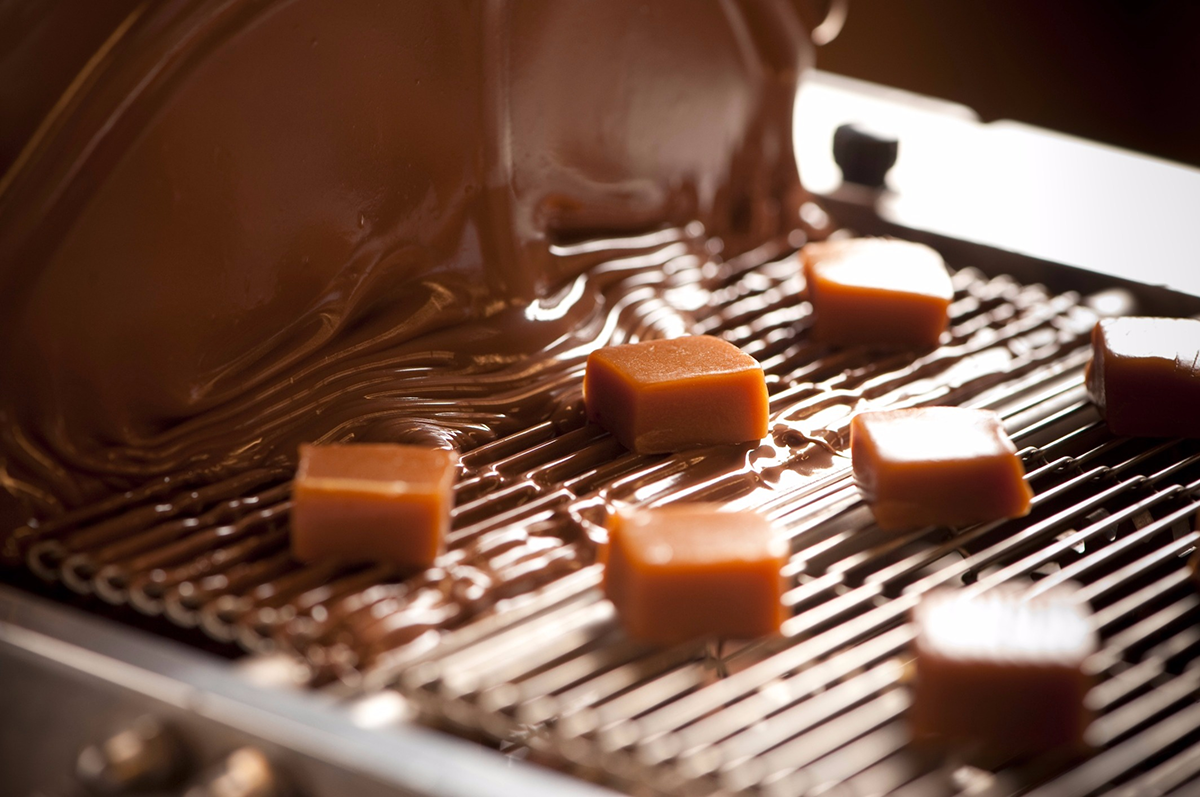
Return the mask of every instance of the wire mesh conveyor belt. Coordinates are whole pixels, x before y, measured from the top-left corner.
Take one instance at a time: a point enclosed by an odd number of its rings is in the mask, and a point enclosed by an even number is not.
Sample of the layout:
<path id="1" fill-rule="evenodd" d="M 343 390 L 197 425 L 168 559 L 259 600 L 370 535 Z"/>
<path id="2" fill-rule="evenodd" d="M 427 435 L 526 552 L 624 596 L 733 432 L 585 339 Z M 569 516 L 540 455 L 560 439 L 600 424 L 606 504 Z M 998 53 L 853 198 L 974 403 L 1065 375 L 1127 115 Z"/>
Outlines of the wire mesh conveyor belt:
<path id="1" fill-rule="evenodd" d="M 932 353 L 882 356 L 859 350 L 832 352 L 807 341 L 808 308 L 793 257 L 773 255 L 725 263 L 712 278 L 711 303 L 694 312 L 692 331 L 723 336 L 762 361 L 771 389 L 772 431 L 762 445 L 661 457 L 631 455 L 574 411 L 469 451 L 463 458 L 448 554 L 435 570 L 414 576 L 384 567 L 302 566 L 287 556 L 288 471 L 268 466 L 216 484 L 151 484 L 34 529 L 4 553 L 71 587 L 260 652 L 283 649 L 309 665 L 316 685 L 337 681 L 342 694 L 381 688 L 402 690 L 430 720 L 497 739 L 547 761 L 636 792 L 699 794 L 730 792 L 872 794 L 1014 793 L 1038 787 L 1043 794 L 1164 793 L 1193 781 L 1200 769 L 1200 710 L 1196 709 L 1199 600 L 1187 572 L 1200 479 L 1200 443 L 1114 439 L 1104 429 L 1081 387 L 1087 335 L 1096 317 L 1086 300 L 966 269 L 956 272 L 950 341 Z M 923 593 L 941 584 L 979 590 L 1021 580 L 1035 593 L 1067 580 L 1083 584 L 1104 643 L 1088 664 L 1099 680 L 1093 692 L 1095 755 L 1069 764 L 1038 762 L 987 773 L 928 758 L 909 748 L 905 722 L 908 613 Z M 720 500 L 765 512 L 786 530 L 792 541 L 785 638 L 753 643 L 646 649 L 623 638 L 598 590 L 599 572 L 592 553 L 607 511 L 620 503 L 661 504 L 681 500 Z M 844 436 L 850 416 L 861 408 L 935 403 L 992 407 L 1001 413 L 1021 450 L 1037 498 L 1030 517 L 953 531 L 937 528 L 888 535 L 875 528 L 848 475 Z M 564 380 L 580 378 L 584 354 L 564 365 Z"/>
<path id="2" fill-rule="evenodd" d="M 1200 680 L 1190 663 L 1200 650 L 1199 601 L 1185 563 L 1199 536 L 1192 528 L 1200 485 L 1200 444 L 1163 441 L 1153 445 L 1110 437 L 1087 405 L 1075 404 L 1017 432 L 1017 441 L 1049 440 L 1023 450 L 1038 497 L 1034 513 L 1027 519 L 983 525 L 955 535 L 933 528 L 886 540 L 874 532 L 860 504 L 852 500 L 828 519 L 792 525 L 795 552 L 789 567 L 797 582 L 785 600 L 798 612 L 786 626 L 787 640 L 732 647 L 684 647 L 654 652 L 620 640 L 608 605 L 593 593 L 453 651 L 452 639 L 438 654 L 406 670 L 401 686 L 429 711 L 496 736 L 517 740 L 623 782 L 685 793 L 766 788 L 771 793 L 800 794 L 841 784 L 839 793 L 956 793 L 964 784 L 909 749 L 902 716 L 908 701 L 902 682 L 910 631 L 905 615 L 928 589 L 947 584 L 983 591 L 1013 580 L 1031 579 L 1031 595 L 1069 579 L 1082 584 L 1103 637 L 1103 647 L 1087 664 L 1101 681 L 1089 698 L 1098 716 L 1089 736 L 1100 752 L 1047 786 L 1046 794 L 1090 794 L 1120 783 L 1135 795 L 1181 783 L 1200 773 L 1200 717 L 1193 706 Z M 1051 775 L 1028 769 L 1000 774 L 1012 792 Z M 814 557 L 804 541 L 819 536 L 836 541 Z"/>

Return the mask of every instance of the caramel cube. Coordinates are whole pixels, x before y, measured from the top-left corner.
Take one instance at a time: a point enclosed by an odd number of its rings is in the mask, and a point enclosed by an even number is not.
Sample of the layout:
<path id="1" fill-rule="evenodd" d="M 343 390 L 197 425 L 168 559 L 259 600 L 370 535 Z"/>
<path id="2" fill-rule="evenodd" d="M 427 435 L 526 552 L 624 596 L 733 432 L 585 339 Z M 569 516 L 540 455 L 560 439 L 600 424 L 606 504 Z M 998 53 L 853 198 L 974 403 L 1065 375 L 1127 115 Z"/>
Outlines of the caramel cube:
<path id="1" fill-rule="evenodd" d="M 1087 612 L 1073 590 L 1059 589 L 1025 601 L 1016 589 L 1000 589 L 977 595 L 966 591 L 940 590 L 925 597 L 914 612 L 916 661 L 910 724 L 916 740 L 970 749 L 995 760 L 1053 751 L 1077 752 L 1083 748 L 1084 734 L 1090 718 L 1084 700 L 1092 682 L 1083 669 L 1083 660 L 1097 649 L 1096 636 Z"/>
<path id="2" fill-rule="evenodd" d="M 295 558 L 303 562 L 340 561 L 351 562 L 388 563 L 405 567 L 428 567 L 442 550 L 453 503 L 452 487 L 456 476 L 457 455 L 447 450 L 407 445 L 383 444 L 351 444 L 343 445 L 301 445 L 300 461 L 294 484 L 291 520 L 291 549 Z"/>
<path id="3" fill-rule="evenodd" d="M 1087 369 L 1086 382 L 1088 390 L 1110 430 L 1117 435 L 1159 437 L 1200 437 L 1200 320 L 1175 318 L 1127 317 L 1101 320 L 1092 331 L 1093 358 Z"/>
<path id="4" fill-rule="evenodd" d="M 899 530 L 931 525 L 959 526 L 1004 518 L 1019 517 L 1029 513 L 1032 492 L 1024 478 L 1024 468 L 998 416 L 993 411 L 952 407 L 930 407 L 859 413 L 851 421 L 851 453 L 854 476 L 866 502 L 870 505 L 878 527 L 887 530 Z"/>
<path id="5" fill-rule="evenodd" d="M 804 247 L 801 253 L 809 300 L 813 308 L 812 336 L 816 340 L 837 345 L 863 344 L 899 348 L 935 348 L 948 325 L 948 309 L 953 296 L 953 288 L 943 260 L 936 251 L 925 245 L 895 239 L 863 238 L 814 243 Z"/>
<path id="6" fill-rule="evenodd" d="M 606 428 L 623 446 L 639 453 L 667 453 L 695 447 L 761 440 L 767 433 L 768 395 L 763 372 L 757 361 L 726 341 L 707 335 L 605 347 L 593 352 L 588 358 L 584 382 L 584 393 L 588 418 Z"/>
<path id="7" fill-rule="evenodd" d="M 716 505 L 694 504 L 616 513 L 609 521 L 609 543 L 603 554 L 605 565 L 603 586 L 630 638 L 650 643 L 669 644 L 701 637 L 750 638 L 777 633 L 786 615 L 780 600 L 785 586 L 781 571 L 788 554 L 786 543 L 765 518 L 755 512 L 721 512 Z"/>

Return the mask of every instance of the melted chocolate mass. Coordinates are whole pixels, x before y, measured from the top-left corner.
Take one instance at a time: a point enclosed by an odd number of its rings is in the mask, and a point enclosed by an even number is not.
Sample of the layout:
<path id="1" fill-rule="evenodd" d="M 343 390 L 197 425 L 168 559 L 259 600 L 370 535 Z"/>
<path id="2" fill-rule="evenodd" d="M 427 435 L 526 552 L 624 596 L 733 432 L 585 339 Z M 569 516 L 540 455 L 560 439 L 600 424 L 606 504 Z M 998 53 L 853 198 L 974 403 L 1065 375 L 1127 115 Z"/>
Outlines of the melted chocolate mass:
<path id="1" fill-rule="evenodd" d="M 463 449 L 551 416 L 578 395 L 580 353 L 597 344 L 687 330 L 666 315 L 608 313 L 606 286 L 640 268 L 653 292 L 660 263 L 720 238 L 727 252 L 744 250 L 792 227 L 802 197 L 792 153 L 792 101 L 808 49 L 796 15 L 784 0 L 605 2 L 538 0 L 480 2 L 339 0 L 205 1 L 140 4 L 93 53 L 0 182 L 0 477 L 26 514 L 47 515 L 164 475 L 219 475 L 293 456 L 299 441 L 359 440 L 426 441 Z"/>

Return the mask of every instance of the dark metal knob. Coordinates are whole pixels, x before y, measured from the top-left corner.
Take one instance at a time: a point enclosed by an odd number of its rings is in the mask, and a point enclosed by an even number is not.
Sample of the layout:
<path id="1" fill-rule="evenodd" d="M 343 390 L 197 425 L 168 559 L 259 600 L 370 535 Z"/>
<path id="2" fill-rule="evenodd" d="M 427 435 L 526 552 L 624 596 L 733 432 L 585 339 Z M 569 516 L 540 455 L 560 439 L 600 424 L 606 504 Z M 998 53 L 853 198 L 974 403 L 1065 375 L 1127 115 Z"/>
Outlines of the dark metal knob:
<path id="1" fill-rule="evenodd" d="M 835 130 L 833 145 L 834 158 L 841 170 L 845 181 L 876 188 L 884 186 L 887 173 L 897 160 L 899 140 L 855 124 L 843 124 Z"/>

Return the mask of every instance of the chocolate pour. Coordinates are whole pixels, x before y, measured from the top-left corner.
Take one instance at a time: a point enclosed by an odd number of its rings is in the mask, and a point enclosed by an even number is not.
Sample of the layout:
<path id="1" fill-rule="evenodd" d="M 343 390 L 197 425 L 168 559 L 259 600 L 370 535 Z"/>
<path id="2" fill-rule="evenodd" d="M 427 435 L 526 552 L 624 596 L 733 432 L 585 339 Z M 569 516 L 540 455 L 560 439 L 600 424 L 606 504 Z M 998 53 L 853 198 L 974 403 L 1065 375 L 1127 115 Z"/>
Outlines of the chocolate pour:
<path id="1" fill-rule="evenodd" d="M 792 100 L 810 49 L 788 0 L 668 1 L 650 4 L 538 0 L 459 4 L 430 0 L 380 4 L 371 0 L 174 0 L 132 9 L 0 182 L 0 482 L 36 517 L 48 518 L 163 477 L 214 482 L 293 454 L 298 441 L 395 438 L 467 449 L 529 425 L 556 411 L 555 391 L 510 392 L 513 364 L 601 321 L 616 321 L 590 338 L 683 332 L 672 308 L 641 312 L 631 296 L 632 326 L 602 310 L 607 282 L 719 241 L 734 253 L 791 229 L 803 196 L 791 155 Z M 545 380 L 568 379 L 551 357 L 536 363 Z M 460 414 L 446 410 L 462 396 L 480 399 Z"/>
<path id="2" fill-rule="evenodd" d="M 413 574 L 384 567 L 300 566 L 286 552 L 287 481 L 270 469 L 254 475 L 260 487 L 246 490 L 233 481 L 221 482 L 199 506 L 193 488 L 177 494 L 191 509 L 177 512 L 172 496 L 138 496 L 78 526 L 53 526 L 54 542 L 70 545 L 101 597 L 168 618 L 257 651 L 280 647 L 306 658 L 318 679 L 353 678 L 481 618 L 510 613 L 537 600 L 542 590 L 590 567 L 606 514 L 615 504 L 717 499 L 759 508 L 785 522 L 807 501 L 836 499 L 846 483 L 845 431 L 850 415 L 860 407 L 964 401 L 1020 376 L 1053 367 L 1075 367 L 1094 317 L 1075 295 L 1048 296 L 1045 291 L 963 269 L 954 276 L 957 293 L 950 333 L 940 349 L 923 353 L 830 351 L 807 341 L 803 289 L 794 258 L 769 248 L 720 264 L 683 251 L 657 269 L 670 275 L 656 284 L 641 268 L 608 265 L 602 279 L 621 274 L 607 289 L 604 316 L 543 355 L 561 371 L 534 360 L 513 364 L 493 377 L 514 396 L 557 390 L 557 408 L 547 419 L 480 445 L 464 454 L 448 554 L 432 570 Z M 646 457 L 629 454 L 600 429 L 583 422 L 578 391 L 583 360 L 595 331 L 644 326 L 646 316 L 724 335 L 761 359 L 771 386 L 772 434 L 760 444 Z M 492 398 L 469 395 L 452 407 L 439 402 L 428 412 L 462 415 Z M 106 524 L 133 516 L 142 522 L 111 538 Z M 663 307 L 698 309 L 664 315 Z"/>

